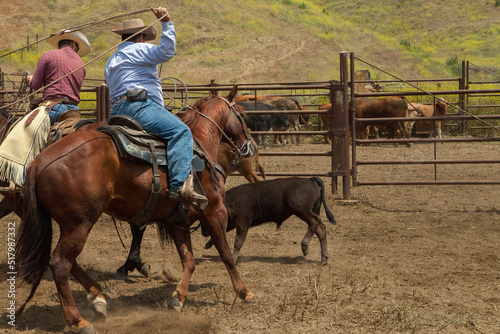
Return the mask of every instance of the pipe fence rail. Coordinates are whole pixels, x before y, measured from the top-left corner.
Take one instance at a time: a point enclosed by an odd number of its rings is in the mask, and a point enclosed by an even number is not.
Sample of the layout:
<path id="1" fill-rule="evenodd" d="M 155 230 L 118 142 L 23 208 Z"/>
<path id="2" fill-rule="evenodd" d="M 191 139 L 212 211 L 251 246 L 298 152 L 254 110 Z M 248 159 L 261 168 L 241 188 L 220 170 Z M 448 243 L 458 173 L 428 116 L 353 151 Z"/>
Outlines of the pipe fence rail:
<path id="1" fill-rule="evenodd" d="M 462 76 L 458 78 L 428 79 L 392 80 L 357 80 L 355 76 L 355 65 L 357 61 L 390 75 L 391 74 L 356 57 L 353 53 L 341 52 L 340 57 L 340 79 L 320 82 L 244 83 L 221 84 L 213 80 L 206 84 L 180 85 L 166 81 L 162 81 L 166 107 L 175 114 L 184 104 L 189 105 L 208 94 L 217 95 L 225 95 L 237 84 L 239 92 L 252 96 L 260 95 L 290 97 L 299 100 L 302 106 L 306 106 L 308 110 L 258 111 L 245 111 L 249 115 L 264 115 L 279 113 L 287 115 L 308 114 L 313 116 L 313 125 L 301 131 L 252 131 L 253 135 L 323 136 L 330 135 L 332 139 L 329 147 L 317 152 L 259 152 L 260 156 L 309 158 L 322 157 L 330 157 L 331 163 L 328 170 L 315 172 L 300 172 L 270 171 L 265 173 L 270 176 L 314 176 L 330 178 L 332 193 L 337 193 L 339 185 L 339 178 L 342 178 L 343 199 L 350 199 L 351 186 L 381 185 L 450 184 L 500 184 L 495 180 L 438 180 L 435 176 L 433 181 L 414 180 L 410 181 L 365 181 L 358 178 L 358 167 L 373 168 L 388 165 L 406 165 L 489 164 L 500 164 L 500 159 L 441 160 L 435 159 L 370 161 L 357 159 L 356 146 L 361 145 L 382 144 L 410 144 L 415 143 L 434 144 L 434 155 L 436 155 L 436 143 L 459 142 L 500 142 L 498 134 L 486 137 L 473 136 L 465 137 L 467 133 L 475 131 L 495 131 L 496 126 L 486 122 L 497 122 L 500 117 L 500 82 L 483 80 L 479 81 L 470 80 L 470 62 L 462 62 Z M 446 127 L 456 132 L 457 136 L 446 138 L 374 139 L 350 139 L 350 123 L 352 123 L 352 135 L 356 135 L 355 124 L 370 123 L 381 119 L 358 119 L 349 109 L 349 100 L 360 98 L 374 98 L 387 96 L 404 96 L 414 100 L 428 103 L 444 97 L 451 97 L 447 115 L 440 117 L 426 117 L 426 121 L 443 121 Z M 104 121 L 108 119 L 111 106 L 109 99 L 109 90 L 103 79 L 85 79 L 81 93 L 80 111 L 84 117 Z M 21 84 L 22 73 L 4 73 L 0 67 L 0 108 L 11 103 Z M 330 115 L 330 128 L 322 131 L 320 115 Z M 358 84 L 375 86 L 381 89 L 369 92 L 356 90 Z M 319 105 L 329 102 L 334 107 L 330 110 L 319 110 Z M 405 121 L 409 118 L 384 118 L 384 121 Z M 418 117 L 410 119 L 418 123 L 425 120 Z M 9 112 L 14 107 L 8 107 L 4 111 Z M 422 87 L 432 87 L 428 92 Z M 21 116 L 22 112 L 15 115 Z"/>

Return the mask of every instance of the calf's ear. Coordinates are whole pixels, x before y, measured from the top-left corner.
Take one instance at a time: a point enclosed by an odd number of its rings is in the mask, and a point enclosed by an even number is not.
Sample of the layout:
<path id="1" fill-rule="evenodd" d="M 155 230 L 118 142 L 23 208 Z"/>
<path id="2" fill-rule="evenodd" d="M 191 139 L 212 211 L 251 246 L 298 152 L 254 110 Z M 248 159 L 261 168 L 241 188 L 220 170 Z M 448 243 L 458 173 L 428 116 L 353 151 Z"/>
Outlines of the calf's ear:
<path id="1" fill-rule="evenodd" d="M 232 102 L 234 97 L 236 96 L 237 92 L 238 85 L 235 85 L 232 89 L 228 96 L 227 95 L 227 100 L 230 102 Z"/>

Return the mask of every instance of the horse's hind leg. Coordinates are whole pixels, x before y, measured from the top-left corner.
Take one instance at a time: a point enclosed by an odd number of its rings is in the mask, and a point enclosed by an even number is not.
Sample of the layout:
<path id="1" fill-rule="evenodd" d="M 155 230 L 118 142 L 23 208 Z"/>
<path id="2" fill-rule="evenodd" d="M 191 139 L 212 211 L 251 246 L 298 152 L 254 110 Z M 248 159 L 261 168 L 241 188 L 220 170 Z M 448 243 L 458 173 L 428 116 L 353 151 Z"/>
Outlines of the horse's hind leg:
<path id="1" fill-rule="evenodd" d="M 15 205 L 15 200 L 11 198 L 7 197 L 4 197 L 0 202 L 0 219 L 4 217 L 14 211 Z"/>
<path id="2" fill-rule="evenodd" d="M 68 280 L 74 264 L 76 264 L 75 260 L 82 250 L 93 223 L 86 223 L 75 226 L 67 227 L 60 224 L 61 228 L 60 238 L 49 264 L 56 286 L 60 300 L 63 316 L 67 327 L 74 331 L 82 333 L 95 333 L 91 324 L 80 316 L 71 293 Z M 78 277 L 78 267 L 75 268 Z"/>
<path id="3" fill-rule="evenodd" d="M 176 228 L 171 228 L 169 231 L 179 254 L 183 268 L 183 276 L 168 302 L 168 306 L 180 312 L 188 293 L 188 289 L 191 277 L 195 269 L 195 262 L 193 254 L 190 233 L 189 231 Z"/>
<path id="4" fill-rule="evenodd" d="M 297 214 L 297 216 L 308 224 L 308 229 L 301 243 L 301 245 L 304 256 L 308 255 L 308 249 L 309 243 L 314 233 L 320 241 L 321 251 L 321 262 L 324 266 L 327 262 L 328 256 L 327 245 L 326 228 L 318 215 L 311 211 L 305 214 Z"/>
<path id="5" fill-rule="evenodd" d="M 93 310 L 98 318 L 106 318 L 107 314 L 107 309 L 106 311 L 107 304 L 104 296 L 101 289 L 100 285 L 87 274 L 75 261 L 72 266 L 71 273 L 76 280 L 84 287 L 88 294 L 87 298 L 91 301 Z"/>

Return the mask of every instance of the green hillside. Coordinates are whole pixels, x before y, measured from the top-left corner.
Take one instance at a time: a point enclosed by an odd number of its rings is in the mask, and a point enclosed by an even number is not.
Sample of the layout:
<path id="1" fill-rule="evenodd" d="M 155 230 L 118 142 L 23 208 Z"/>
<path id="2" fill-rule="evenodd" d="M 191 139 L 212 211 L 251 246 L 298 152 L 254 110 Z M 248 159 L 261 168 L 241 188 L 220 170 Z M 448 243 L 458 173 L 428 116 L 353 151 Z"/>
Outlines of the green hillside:
<path id="1" fill-rule="evenodd" d="M 351 1 L 323 0 L 214 0 L 210 1 L 188 0 L 175 0 L 159 4 L 168 8 L 176 27 L 179 44 L 174 59 L 162 67 L 162 76 L 176 76 L 189 83 L 206 83 L 213 79 L 220 83 L 239 82 L 321 81 L 338 79 L 339 55 L 341 51 L 352 51 L 360 58 L 404 78 L 449 78 L 458 76 L 457 69 L 462 60 L 468 60 L 500 78 L 500 0 L 473 1 L 467 0 L 355 0 Z M 19 1 L 2 1 L 0 54 L 13 50 L 26 44 L 27 38 L 32 42 L 62 29 L 149 7 L 151 2 L 144 1 L 112 0 L 106 1 L 82 0 L 77 3 L 69 0 L 32 0 L 28 9 Z M 118 43 L 120 36 L 110 33 L 111 29 L 121 27 L 123 18 L 108 21 L 84 30 L 92 45 L 92 51 L 83 61 L 88 62 Z M 36 47 L 0 59 L 0 67 L 5 71 L 34 71 L 39 54 L 48 49 L 47 43 L 43 42 Z M 102 78 L 104 65 L 109 56 L 105 55 L 88 66 L 87 77 Z M 155 20 L 152 12 L 133 16 L 141 17 L 147 25 Z M 375 79 L 388 78 L 380 72 L 370 71 Z M 357 69 L 371 69 L 359 62 Z"/>

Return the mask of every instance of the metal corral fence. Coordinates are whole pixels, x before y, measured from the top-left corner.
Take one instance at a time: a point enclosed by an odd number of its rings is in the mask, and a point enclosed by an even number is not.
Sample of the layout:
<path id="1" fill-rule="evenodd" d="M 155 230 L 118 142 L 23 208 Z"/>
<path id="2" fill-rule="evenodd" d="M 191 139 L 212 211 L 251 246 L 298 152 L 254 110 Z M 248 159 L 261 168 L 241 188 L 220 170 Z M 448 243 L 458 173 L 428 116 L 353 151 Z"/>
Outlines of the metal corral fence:
<path id="1" fill-rule="evenodd" d="M 314 176 L 331 178 L 333 194 L 338 191 L 338 178 L 342 176 L 343 198 L 350 199 L 351 177 L 353 186 L 373 185 L 450 184 L 498 184 L 500 181 L 464 180 L 438 180 L 436 174 L 433 181 L 367 181 L 359 180 L 357 170 L 359 166 L 377 166 L 400 164 L 430 164 L 434 165 L 451 164 L 500 163 L 500 160 L 458 160 L 380 161 L 361 161 L 357 159 L 356 145 L 385 144 L 433 143 L 436 151 L 435 142 L 462 142 L 500 141 L 496 127 L 477 123 L 491 120 L 496 121 L 500 118 L 499 103 L 491 103 L 499 100 L 500 82 L 470 81 L 470 62 L 462 62 L 462 77 L 452 79 L 377 81 L 356 79 L 355 60 L 376 68 L 376 67 L 343 51 L 340 55 L 340 80 L 333 80 L 326 82 L 303 82 L 238 84 L 239 94 L 266 95 L 293 97 L 310 110 L 278 111 L 293 114 L 314 114 L 313 126 L 303 131 L 251 132 L 256 135 L 279 135 L 322 136 L 329 134 L 332 138 L 331 146 L 325 146 L 325 150 L 320 152 L 259 152 L 260 156 L 331 157 L 331 168 L 322 172 L 266 172 L 270 176 Z M 369 122 L 369 119 L 356 119 L 353 113 L 349 114 L 349 99 L 379 97 L 386 96 L 406 96 L 414 102 L 425 103 L 433 102 L 437 96 L 444 97 L 451 102 L 447 116 L 426 118 L 433 120 L 444 120 L 447 131 L 452 137 L 440 139 L 427 138 L 366 140 L 353 138 L 354 145 L 350 145 L 349 123 Z M 227 95 L 235 84 L 219 84 L 213 80 L 205 85 L 182 85 L 162 79 L 166 107 L 174 113 L 184 105 L 191 105 L 200 98 L 209 95 Z M 109 100 L 109 90 L 102 79 L 86 79 L 82 90 L 80 108 L 84 117 L 94 118 L 99 121 L 108 120 L 111 106 Z M 12 74 L 2 73 L 0 68 L 0 107 L 6 104 L 18 89 L 20 74 Z M 330 114 L 330 130 L 321 132 L 321 122 L 318 115 Z M 474 131 L 484 131 L 489 130 L 488 137 L 472 137 Z M 319 105 L 332 102 L 332 110 L 319 110 Z M 375 89 L 371 92 L 358 91 L 366 84 L 372 85 Z M 277 111 L 248 111 L 248 115 L 257 114 L 271 114 Z M 470 114 L 477 110 L 488 110 L 490 114 L 482 115 Z M 487 103 L 473 104 L 480 98 L 488 98 Z M 477 88 L 485 84 L 492 85 L 493 88 Z M 386 118 L 391 121 L 406 120 L 399 118 Z M 419 122 L 418 118 L 412 120 Z"/>
<path id="2" fill-rule="evenodd" d="M 278 156 L 313 157 L 317 156 L 330 157 L 332 162 L 332 167 L 322 172 L 265 172 L 270 176 L 314 176 L 331 178 L 333 191 L 337 192 L 337 176 L 344 176 L 343 184 L 349 186 L 350 169 L 344 164 L 349 160 L 347 123 L 348 119 L 343 103 L 347 101 L 347 79 L 342 82 L 333 80 L 328 82 L 306 82 L 272 83 L 238 84 L 238 90 L 240 94 L 271 95 L 296 98 L 303 105 L 310 110 L 278 111 L 273 110 L 247 111 L 248 115 L 271 114 L 275 113 L 288 114 L 312 114 L 316 116 L 322 114 L 334 115 L 330 111 L 313 109 L 323 102 L 330 102 L 338 107 L 333 109 L 337 112 L 341 112 L 342 117 L 335 117 L 336 120 L 344 119 L 343 129 L 336 132 L 338 134 L 342 133 L 343 142 L 334 141 L 328 150 L 327 146 L 323 152 L 258 152 L 262 156 Z M 168 80 L 162 81 L 165 98 L 165 106 L 174 113 L 184 105 L 190 105 L 208 94 L 225 96 L 230 92 L 235 84 L 218 84 L 213 80 L 207 85 L 186 85 L 182 87 Z M 103 80 L 93 79 L 85 79 L 81 94 L 80 109 L 82 116 L 102 121 L 109 119 L 109 114 L 111 107 L 109 99 L 109 91 Z M 19 82 L 22 74 L 7 74 L 0 71 L 0 108 L 10 102 L 9 96 L 14 96 L 19 86 Z M 282 135 L 319 136 L 323 137 L 330 132 L 313 129 L 299 132 L 283 131 L 253 131 L 254 135 Z M 342 61 L 347 61 L 347 57 L 343 54 Z M 332 152 L 344 152 L 344 154 L 332 154 Z M 348 78 L 347 71 L 342 78 Z M 19 115 L 23 115 L 24 110 Z"/>
<path id="3" fill-rule="evenodd" d="M 437 80 L 410 80 L 398 82 L 400 88 L 413 82 L 421 86 L 424 83 L 435 82 L 437 87 L 446 83 L 456 83 L 458 89 L 434 90 L 417 89 L 402 91 L 393 85 L 391 89 L 366 93 L 360 93 L 356 91 L 354 74 L 356 60 L 368 65 L 373 66 L 350 53 L 351 82 L 350 99 L 392 96 L 414 97 L 416 102 L 420 99 L 432 102 L 439 98 L 445 97 L 450 102 L 447 116 L 441 117 L 426 117 L 426 120 L 444 120 L 447 127 L 451 128 L 449 138 L 383 139 L 379 140 L 355 138 L 356 123 L 370 123 L 378 119 L 358 118 L 351 112 L 354 145 L 352 145 L 352 178 L 354 186 L 377 185 L 443 185 L 447 184 L 460 185 L 467 185 L 500 184 L 500 180 L 438 180 L 436 169 L 437 165 L 476 164 L 500 164 L 500 160 L 496 158 L 484 160 L 471 159 L 467 160 L 437 160 L 437 148 L 436 143 L 443 143 L 458 142 L 465 143 L 496 142 L 500 141 L 498 122 L 500 118 L 500 81 L 476 82 L 470 81 L 469 62 L 462 62 L 462 77 L 457 79 Z M 358 160 L 356 152 L 356 145 L 385 144 L 395 144 L 409 144 L 419 143 L 433 144 L 434 159 L 424 160 L 388 160 L 366 161 Z M 371 166 L 371 168 L 382 168 L 388 165 L 434 165 L 434 171 L 433 180 L 421 180 L 403 181 L 391 180 L 369 181 L 360 180 L 357 173 L 358 166 Z M 478 97 L 488 97 L 490 104 L 475 105 L 471 103 Z M 408 121 L 408 118 L 395 117 L 393 118 L 384 118 L 385 121 Z M 475 88 L 481 84 L 488 84 L 495 88 Z M 483 130 L 483 136 L 473 135 L 477 130 Z M 417 122 L 423 121 L 422 117 L 410 118 Z M 377 85 L 381 86 L 390 81 L 378 81 Z M 471 122 L 481 123 L 481 126 L 470 126 Z M 479 112 L 489 110 L 486 115 Z M 364 81 L 369 84 L 374 81 Z M 485 136 L 485 129 L 489 130 Z"/>

